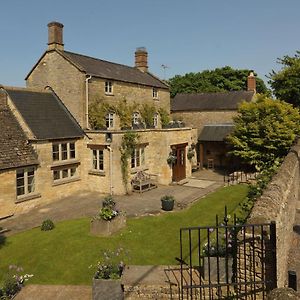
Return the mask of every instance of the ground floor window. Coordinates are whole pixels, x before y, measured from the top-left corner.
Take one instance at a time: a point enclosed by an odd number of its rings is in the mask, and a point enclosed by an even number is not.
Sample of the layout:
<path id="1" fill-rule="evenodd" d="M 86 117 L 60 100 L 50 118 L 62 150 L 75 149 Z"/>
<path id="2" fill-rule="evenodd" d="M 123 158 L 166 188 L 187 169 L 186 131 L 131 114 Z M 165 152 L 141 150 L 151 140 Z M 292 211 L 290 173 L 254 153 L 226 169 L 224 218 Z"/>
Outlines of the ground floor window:
<path id="1" fill-rule="evenodd" d="M 104 154 L 103 150 L 97 149 L 93 149 L 92 152 L 93 161 L 92 162 L 92 169 L 98 171 L 104 171 Z"/>
<path id="2" fill-rule="evenodd" d="M 55 182 L 64 179 L 71 178 L 77 175 L 77 166 L 67 167 L 66 165 L 65 167 L 61 167 L 63 168 L 53 170 L 53 181 Z"/>
<path id="3" fill-rule="evenodd" d="M 20 196 L 27 195 L 33 193 L 35 190 L 35 167 L 28 167 L 30 168 L 19 169 L 17 170 L 16 177 L 16 181 L 17 197 Z"/>
<path id="4" fill-rule="evenodd" d="M 142 166 L 145 164 L 145 147 L 138 147 L 132 152 L 131 159 L 131 168 L 134 168 Z"/>

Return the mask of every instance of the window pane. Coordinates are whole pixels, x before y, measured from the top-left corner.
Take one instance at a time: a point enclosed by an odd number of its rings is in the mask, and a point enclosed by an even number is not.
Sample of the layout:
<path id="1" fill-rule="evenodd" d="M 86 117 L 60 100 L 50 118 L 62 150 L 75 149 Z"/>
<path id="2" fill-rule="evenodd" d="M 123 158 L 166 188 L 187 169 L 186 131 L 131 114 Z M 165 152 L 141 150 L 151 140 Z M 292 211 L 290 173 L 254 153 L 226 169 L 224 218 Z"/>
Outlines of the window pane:
<path id="1" fill-rule="evenodd" d="M 75 143 L 70 143 L 69 146 L 70 144 L 69 148 L 70 146 L 70 158 L 75 158 Z"/>
<path id="2" fill-rule="evenodd" d="M 18 187 L 17 190 L 17 196 L 24 195 L 25 194 L 25 190 L 24 187 Z"/>
<path id="3" fill-rule="evenodd" d="M 24 169 L 21 169 L 17 170 L 17 178 L 23 178 L 24 176 Z"/>
<path id="4" fill-rule="evenodd" d="M 93 169 L 97 169 L 97 150 L 93 150 Z"/>
<path id="5" fill-rule="evenodd" d="M 76 175 L 76 167 L 70 169 L 70 173 L 71 177 L 72 177 Z"/>
<path id="6" fill-rule="evenodd" d="M 141 161 L 141 165 L 144 165 L 145 163 L 145 149 L 143 148 L 141 148 L 141 159 L 140 159 Z"/>
<path id="7" fill-rule="evenodd" d="M 59 145 L 57 144 L 53 144 L 52 146 L 52 150 L 53 160 L 56 161 L 54 160 L 59 160 Z"/>
<path id="8" fill-rule="evenodd" d="M 17 178 L 17 187 L 19 187 L 24 186 L 24 178 Z"/>
<path id="9" fill-rule="evenodd" d="M 63 169 L 62 172 L 62 178 L 67 178 L 68 176 L 68 169 Z"/>
<path id="10" fill-rule="evenodd" d="M 103 154 L 103 150 L 99 150 L 99 170 L 102 170 L 103 172 L 104 168 L 104 163 Z"/>
<path id="11" fill-rule="evenodd" d="M 53 173 L 53 179 L 56 180 L 60 179 L 60 171 L 58 170 L 54 170 Z"/>

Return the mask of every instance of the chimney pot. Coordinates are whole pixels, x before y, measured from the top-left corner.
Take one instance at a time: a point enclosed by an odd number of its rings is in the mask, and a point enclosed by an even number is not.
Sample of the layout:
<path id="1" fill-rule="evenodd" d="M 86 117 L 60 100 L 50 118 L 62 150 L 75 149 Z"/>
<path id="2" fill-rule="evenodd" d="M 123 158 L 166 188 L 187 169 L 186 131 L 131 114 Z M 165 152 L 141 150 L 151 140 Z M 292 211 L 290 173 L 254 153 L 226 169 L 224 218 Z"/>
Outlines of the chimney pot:
<path id="1" fill-rule="evenodd" d="M 135 67 L 138 69 L 143 72 L 148 72 L 148 55 L 147 51 L 145 47 L 138 47 L 135 52 Z"/>
<path id="2" fill-rule="evenodd" d="M 48 25 L 48 50 L 58 49 L 59 50 L 64 50 L 63 37 L 63 29 L 64 25 L 58 22 L 50 22 Z"/>
<path id="3" fill-rule="evenodd" d="M 247 78 L 247 91 L 252 91 L 256 92 L 256 78 L 254 74 L 254 72 L 252 69 L 249 73 L 249 74 Z"/>

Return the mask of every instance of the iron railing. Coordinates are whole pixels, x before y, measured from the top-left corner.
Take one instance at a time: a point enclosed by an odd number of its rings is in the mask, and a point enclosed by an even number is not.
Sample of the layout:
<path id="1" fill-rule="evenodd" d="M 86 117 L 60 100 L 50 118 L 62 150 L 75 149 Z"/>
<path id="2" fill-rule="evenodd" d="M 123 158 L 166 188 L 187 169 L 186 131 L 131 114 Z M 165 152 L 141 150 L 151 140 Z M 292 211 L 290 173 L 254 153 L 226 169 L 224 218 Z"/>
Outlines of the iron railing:
<path id="1" fill-rule="evenodd" d="M 180 258 L 177 259 L 180 263 L 180 299 L 266 299 L 266 293 L 276 287 L 277 276 L 276 263 L 276 227 L 275 222 L 260 224 L 239 224 L 235 216 L 232 218 L 234 222 L 229 222 L 231 218 L 227 213 L 227 209 L 225 207 L 225 215 L 221 223 L 216 215 L 216 224 L 211 226 L 180 228 Z"/>

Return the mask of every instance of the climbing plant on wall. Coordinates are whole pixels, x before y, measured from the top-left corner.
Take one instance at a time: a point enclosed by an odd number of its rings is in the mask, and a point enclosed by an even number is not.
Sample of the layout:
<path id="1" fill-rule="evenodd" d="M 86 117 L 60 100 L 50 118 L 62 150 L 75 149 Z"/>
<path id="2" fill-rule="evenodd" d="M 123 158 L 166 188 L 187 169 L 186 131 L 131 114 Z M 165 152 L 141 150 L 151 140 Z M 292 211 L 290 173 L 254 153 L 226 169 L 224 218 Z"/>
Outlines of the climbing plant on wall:
<path id="1" fill-rule="evenodd" d="M 125 186 L 126 192 L 128 192 L 128 172 L 128 162 L 134 150 L 137 146 L 139 138 L 139 136 L 137 133 L 130 131 L 126 132 L 125 132 L 122 138 L 122 142 L 120 147 L 121 159 L 121 166 L 122 178 L 124 186 Z"/>

